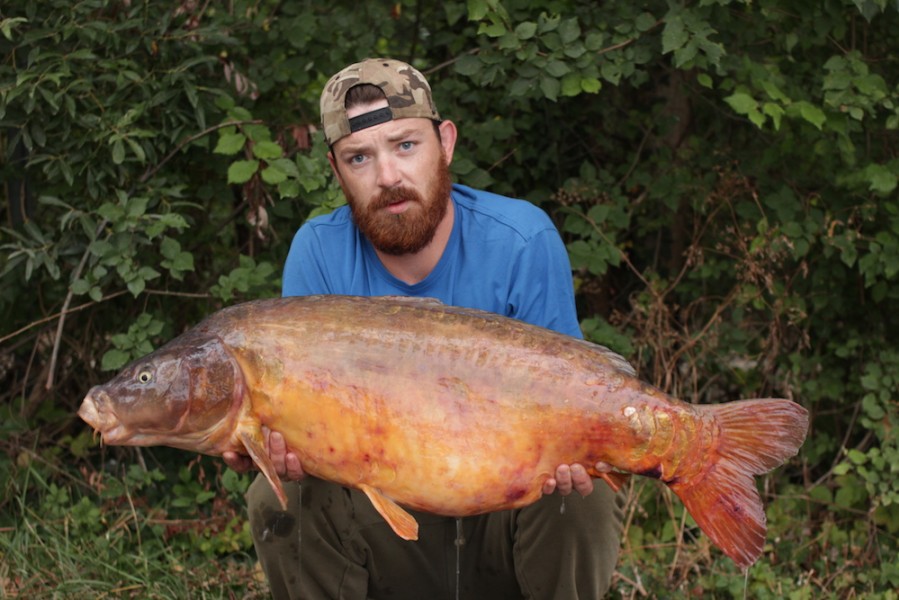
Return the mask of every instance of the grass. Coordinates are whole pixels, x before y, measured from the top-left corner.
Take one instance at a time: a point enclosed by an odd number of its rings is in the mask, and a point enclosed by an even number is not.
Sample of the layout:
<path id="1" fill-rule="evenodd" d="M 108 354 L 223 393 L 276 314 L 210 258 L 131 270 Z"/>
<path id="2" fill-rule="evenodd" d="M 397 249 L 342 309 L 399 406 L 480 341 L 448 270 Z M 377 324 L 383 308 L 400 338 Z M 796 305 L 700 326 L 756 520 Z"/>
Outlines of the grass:
<path id="1" fill-rule="evenodd" d="M 0 598 L 45 598 L 242 599 L 269 598 L 268 590 L 252 552 L 248 526 L 242 515 L 241 487 L 247 482 L 232 474 L 222 482 L 222 473 L 204 458 L 180 469 L 174 480 L 157 467 L 148 471 L 134 465 L 118 476 L 80 466 L 79 470 L 59 466 L 33 455 L 23 460 L 21 454 L 7 481 L 0 512 Z"/>
<path id="2" fill-rule="evenodd" d="M 99 459 L 78 459 L 51 447 L 40 452 L 19 450 L 0 457 L 0 544 L 0 598 L 268 599 L 268 587 L 254 557 L 242 496 L 251 479 L 224 469 L 221 460 L 193 457 L 177 451 L 104 450 Z M 873 525 L 864 511 L 816 502 L 800 484 L 784 484 L 775 492 L 766 487 L 769 542 L 761 559 L 745 575 L 701 535 L 679 501 L 663 485 L 634 477 L 625 489 L 627 495 L 622 552 L 610 597 L 626 599 L 657 598 L 736 598 L 805 600 L 811 598 L 899 600 L 894 590 L 899 582 L 899 560 L 891 549 L 897 548 L 896 537 Z"/>

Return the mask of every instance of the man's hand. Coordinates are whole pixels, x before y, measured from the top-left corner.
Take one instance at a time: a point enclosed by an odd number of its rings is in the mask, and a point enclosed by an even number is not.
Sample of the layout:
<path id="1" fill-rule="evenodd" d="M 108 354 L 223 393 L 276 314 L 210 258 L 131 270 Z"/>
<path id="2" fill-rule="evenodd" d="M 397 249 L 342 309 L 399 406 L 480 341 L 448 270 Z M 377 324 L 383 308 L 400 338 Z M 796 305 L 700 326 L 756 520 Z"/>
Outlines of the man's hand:
<path id="1" fill-rule="evenodd" d="M 306 475 L 297 456 L 289 450 L 283 437 L 280 433 L 263 427 L 263 431 L 266 447 L 277 474 L 282 480 L 293 481 L 302 480 Z M 242 455 L 230 451 L 223 453 L 222 457 L 227 466 L 239 473 L 245 473 L 253 469 L 255 465 L 250 457 Z"/>
<path id="2" fill-rule="evenodd" d="M 594 487 L 593 480 L 581 464 L 567 465 L 562 464 L 557 469 L 554 478 L 547 479 L 543 487 L 543 494 L 551 494 L 557 490 L 562 496 L 569 495 L 572 491 L 576 491 L 582 496 L 586 496 L 594 491 Z M 594 466 L 597 471 L 606 473 L 612 470 L 611 465 L 603 462 L 599 462 Z"/>

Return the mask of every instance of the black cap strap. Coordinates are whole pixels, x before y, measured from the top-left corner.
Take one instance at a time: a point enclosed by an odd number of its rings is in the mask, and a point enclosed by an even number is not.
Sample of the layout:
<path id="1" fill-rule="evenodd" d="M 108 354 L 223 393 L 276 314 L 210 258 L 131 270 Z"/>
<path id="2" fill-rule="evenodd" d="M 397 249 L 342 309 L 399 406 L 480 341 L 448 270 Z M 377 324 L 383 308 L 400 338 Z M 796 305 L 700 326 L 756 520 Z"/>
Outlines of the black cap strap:
<path id="1" fill-rule="evenodd" d="M 349 119 L 350 131 L 354 132 L 389 121 L 393 119 L 393 114 L 389 107 L 384 107 Z"/>

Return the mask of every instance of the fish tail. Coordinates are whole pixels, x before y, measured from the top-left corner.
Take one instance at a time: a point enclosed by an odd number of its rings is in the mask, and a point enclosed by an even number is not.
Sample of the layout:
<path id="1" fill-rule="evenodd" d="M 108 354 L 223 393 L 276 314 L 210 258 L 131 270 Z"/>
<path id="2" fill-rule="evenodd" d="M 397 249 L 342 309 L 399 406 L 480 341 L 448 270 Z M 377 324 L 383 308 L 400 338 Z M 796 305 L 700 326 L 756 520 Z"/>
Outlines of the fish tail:
<path id="1" fill-rule="evenodd" d="M 797 453 L 806 436 L 808 428 L 808 412 L 793 401 L 778 399 L 755 399 L 701 407 L 717 422 L 720 431 L 716 445 L 712 452 L 715 458 L 703 469 L 700 477 L 670 484 L 698 525 L 715 544 L 741 568 L 746 569 L 758 559 L 762 552 L 766 536 L 766 516 L 754 478 L 779 466 Z"/>

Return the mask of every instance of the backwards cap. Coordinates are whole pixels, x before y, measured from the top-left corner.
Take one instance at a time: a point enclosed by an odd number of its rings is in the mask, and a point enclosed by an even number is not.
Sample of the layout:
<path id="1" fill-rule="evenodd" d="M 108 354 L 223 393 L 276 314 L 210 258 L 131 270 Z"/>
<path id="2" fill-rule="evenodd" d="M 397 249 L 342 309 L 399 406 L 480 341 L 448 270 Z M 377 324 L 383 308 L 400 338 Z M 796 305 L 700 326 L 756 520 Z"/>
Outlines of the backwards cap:
<path id="1" fill-rule="evenodd" d="M 320 100 L 322 123 L 326 143 L 331 146 L 340 139 L 356 131 L 395 119 L 417 117 L 441 120 L 433 101 L 430 87 L 425 78 L 419 71 L 404 62 L 385 58 L 381 59 L 367 59 L 344 68 L 330 79 L 323 89 Z M 386 97 L 389 106 L 348 119 L 345 106 L 346 93 L 352 88 L 362 84 L 369 84 L 380 88 Z"/>

